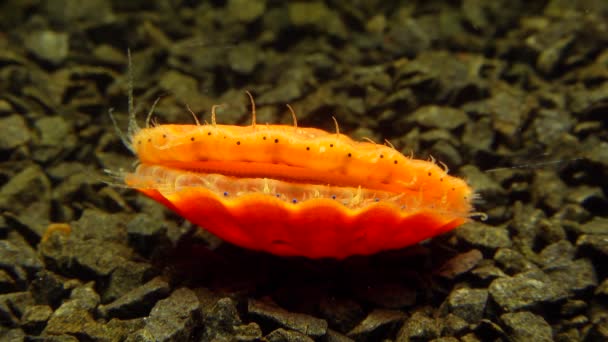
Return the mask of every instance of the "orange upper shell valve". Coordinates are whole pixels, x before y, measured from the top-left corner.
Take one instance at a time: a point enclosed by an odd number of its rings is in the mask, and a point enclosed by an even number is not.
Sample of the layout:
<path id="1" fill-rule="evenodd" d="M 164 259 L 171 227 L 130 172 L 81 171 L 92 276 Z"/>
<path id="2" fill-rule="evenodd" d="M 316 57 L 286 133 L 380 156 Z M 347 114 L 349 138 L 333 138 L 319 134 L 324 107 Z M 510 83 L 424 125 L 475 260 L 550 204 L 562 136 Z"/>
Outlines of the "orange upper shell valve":
<path id="1" fill-rule="evenodd" d="M 472 190 L 463 180 L 451 176 L 435 163 L 406 157 L 392 147 L 366 142 L 356 142 L 344 135 L 311 128 L 280 125 L 255 125 L 255 106 L 251 126 L 216 125 L 214 114 L 211 124 L 181 125 L 162 125 L 140 129 L 136 127 L 132 113 L 127 143 L 140 160 L 136 171 L 124 175 L 124 182 L 173 210 L 190 221 L 203 227 L 224 240 L 243 247 L 284 256 L 292 256 L 344 258 L 353 255 L 364 255 L 411 245 L 450 230 L 467 221 L 471 211 Z"/>

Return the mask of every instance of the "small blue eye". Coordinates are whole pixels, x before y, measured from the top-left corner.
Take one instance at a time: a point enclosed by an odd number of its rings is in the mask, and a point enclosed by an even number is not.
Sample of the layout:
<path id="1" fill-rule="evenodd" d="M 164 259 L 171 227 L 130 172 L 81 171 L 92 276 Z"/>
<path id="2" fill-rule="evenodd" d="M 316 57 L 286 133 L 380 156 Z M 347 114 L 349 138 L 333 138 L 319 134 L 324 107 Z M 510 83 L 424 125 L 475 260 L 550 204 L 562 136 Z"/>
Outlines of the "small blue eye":
<path id="1" fill-rule="evenodd" d="M 332 195 L 331 197 L 332 199 L 336 199 L 336 195 Z"/>
<path id="2" fill-rule="evenodd" d="M 224 196 L 228 196 L 230 194 L 228 192 L 224 192 L 223 194 Z"/>
<path id="3" fill-rule="evenodd" d="M 375 198 L 375 202 L 379 202 L 381 200 L 379 198 Z"/>
<path id="4" fill-rule="evenodd" d="M 297 203 L 297 199 L 293 199 L 292 201 L 293 203 Z"/>

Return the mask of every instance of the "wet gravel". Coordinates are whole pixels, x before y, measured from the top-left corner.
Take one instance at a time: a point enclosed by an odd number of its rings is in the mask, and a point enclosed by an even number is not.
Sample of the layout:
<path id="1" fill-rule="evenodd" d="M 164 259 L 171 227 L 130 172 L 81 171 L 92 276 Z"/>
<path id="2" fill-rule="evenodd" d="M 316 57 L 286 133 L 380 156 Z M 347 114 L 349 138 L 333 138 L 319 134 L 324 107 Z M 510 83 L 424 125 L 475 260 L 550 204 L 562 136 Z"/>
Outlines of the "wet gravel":
<path id="1" fill-rule="evenodd" d="M 608 107 L 608 3 L 604 1 L 495 1 L 482 4 L 473 1 L 365 2 L 334 1 L 282 2 L 261 0 L 124 2 L 60 0 L 39 2 L 8 1 L 0 4 L 0 300 L 0 340 L 5 341 L 467 341 L 608 341 L 608 226 L 608 131 L 605 117 Z M 343 132 L 380 141 L 388 139 L 405 154 L 436 157 L 471 183 L 481 197 L 475 208 L 488 216 L 418 246 L 340 261 L 282 258 L 244 250 L 224 243 L 133 191 L 123 188 L 103 171 L 132 168 L 133 159 L 114 130 L 107 112 L 112 107 L 122 128 L 127 125 L 127 47 L 132 49 L 136 106 L 142 118 L 158 97 L 154 118 L 160 122 L 192 122 L 186 106 L 208 121 L 211 105 L 226 103 L 216 111 L 221 123 L 246 124 L 250 121 L 246 89 L 255 95 L 259 122 L 291 123 L 288 102 L 298 114 L 298 124 L 332 130 L 335 115 Z"/>

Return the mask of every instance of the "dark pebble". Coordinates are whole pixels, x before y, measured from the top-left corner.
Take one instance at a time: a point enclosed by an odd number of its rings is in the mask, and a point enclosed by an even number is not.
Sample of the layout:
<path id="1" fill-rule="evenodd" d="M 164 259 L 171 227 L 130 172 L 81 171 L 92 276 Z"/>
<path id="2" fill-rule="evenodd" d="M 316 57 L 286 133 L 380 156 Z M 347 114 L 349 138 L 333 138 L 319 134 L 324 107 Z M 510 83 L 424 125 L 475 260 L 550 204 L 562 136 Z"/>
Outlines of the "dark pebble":
<path id="1" fill-rule="evenodd" d="M 325 335 L 328 327 L 327 321 L 305 314 L 289 312 L 275 305 L 266 303 L 256 300 L 249 300 L 248 305 L 248 312 L 252 315 L 275 323 L 285 328 L 297 331 L 312 337 L 319 337 Z"/>
<path id="2" fill-rule="evenodd" d="M 478 249 L 473 249 L 467 252 L 458 254 L 447 261 L 442 265 L 436 273 L 443 278 L 452 279 L 463 274 L 464 274 L 472 269 L 483 259 L 483 255 Z"/>
<path id="3" fill-rule="evenodd" d="M 105 317 L 128 318 L 142 317 L 147 315 L 151 309 L 159 299 L 166 297 L 170 289 L 168 284 L 160 278 L 156 277 L 145 284 L 133 289 L 114 301 L 106 305 L 100 305 L 99 310 L 100 314 Z"/>

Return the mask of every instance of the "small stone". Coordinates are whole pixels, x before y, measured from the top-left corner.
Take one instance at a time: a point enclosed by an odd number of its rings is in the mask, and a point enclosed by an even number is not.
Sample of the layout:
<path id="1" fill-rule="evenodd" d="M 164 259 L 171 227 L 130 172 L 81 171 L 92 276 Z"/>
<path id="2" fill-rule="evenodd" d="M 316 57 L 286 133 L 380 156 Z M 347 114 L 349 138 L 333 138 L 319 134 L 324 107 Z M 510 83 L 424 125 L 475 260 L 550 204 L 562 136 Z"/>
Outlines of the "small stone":
<path id="1" fill-rule="evenodd" d="M 29 292 L 12 292 L 14 293 L 2 294 L 0 296 L 0 321 L 5 325 L 9 326 L 13 325 L 17 325 L 19 321 L 19 317 L 21 317 L 25 311 L 27 307 L 35 304 L 31 295 Z"/>
<path id="2" fill-rule="evenodd" d="M 362 321 L 346 335 L 356 340 L 365 340 L 372 336 L 380 330 L 388 331 L 392 330 L 391 328 L 402 322 L 407 317 L 402 312 L 393 310 L 375 309 L 368 314 L 366 318 Z"/>
<path id="3" fill-rule="evenodd" d="M 511 247 L 511 241 L 507 229 L 494 227 L 477 222 L 471 222 L 463 225 L 454 231 L 458 237 L 472 246 L 486 250 L 492 251 L 502 247 Z"/>
<path id="4" fill-rule="evenodd" d="M 469 327 L 469 323 L 460 317 L 454 314 L 450 313 L 442 321 L 441 335 L 460 335 Z"/>
<path id="5" fill-rule="evenodd" d="M 37 273 L 29 288 L 37 303 L 44 303 L 57 308 L 61 303 L 70 293 L 72 286 L 76 283 L 70 283 L 64 278 L 48 270 L 44 269 Z"/>
<path id="6" fill-rule="evenodd" d="M 560 314 L 564 316 L 565 317 L 571 317 L 578 314 L 583 314 L 588 307 L 589 306 L 585 301 L 581 300 L 574 299 L 570 299 L 564 303 L 561 307 L 560 310 Z"/>
<path id="7" fill-rule="evenodd" d="M 566 265 L 571 262 L 574 257 L 576 252 L 575 248 L 569 241 L 565 240 L 561 240 L 557 242 L 547 246 L 541 251 L 539 255 L 541 263 L 545 269 L 552 268 L 558 266 Z"/>
<path id="8" fill-rule="evenodd" d="M 502 270 L 493 264 L 482 264 L 471 271 L 471 273 L 477 277 L 482 280 L 493 280 L 501 277 L 505 277 L 506 275 Z"/>
<path id="9" fill-rule="evenodd" d="M 595 290 L 594 293 L 597 296 L 601 297 L 605 299 L 608 299 L 608 279 L 604 279 Z"/>
<path id="10" fill-rule="evenodd" d="M 527 311 L 522 312 L 508 313 L 504 314 L 500 317 L 504 324 L 511 341 L 517 342 L 540 341 L 538 342 L 545 341 L 549 342 L 553 341 L 552 330 L 550 326 L 542 317 Z"/>
<path id="11" fill-rule="evenodd" d="M 35 251 L 24 242 L 17 245 L 17 241 L 13 242 L 6 240 L 0 240 L 0 268 L 7 270 L 13 274 L 20 273 L 16 268 L 24 268 L 30 275 L 34 274 L 43 267 L 43 265 Z"/>
<path id="12" fill-rule="evenodd" d="M 450 312 L 470 323 L 475 323 L 482 319 L 485 310 L 488 297 L 488 291 L 484 289 L 479 289 L 461 288 L 452 291 L 447 299 Z"/>
<path id="13" fill-rule="evenodd" d="M 50 182 L 40 167 L 36 165 L 27 167 L 13 177 L 0 188 L 0 209 L 9 209 L 12 211 L 16 211 L 29 204 L 41 201 L 50 201 L 50 190 L 51 186 Z"/>
<path id="14" fill-rule="evenodd" d="M 265 340 L 272 342 L 314 342 L 314 340 L 301 332 L 280 328 L 273 331 L 265 337 Z"/>
<path id="15" fill-rule="evenodd" d="M 181 103 L 189 103 L 191 100 L 196 98 L 198 94 L 198 84 L 197 80 L 190 76 L 174 70 L 169 70 L 162 74 L 160 78 L 159 85 L 162 89 L 168 92 Z"/>
<path id="16" fill-rule="evenodd" d="M 27 49 L 39 58 L 54 65 L 59 65 L 67 58 L 69 51 L 69 35 L 66 33 L 62 33 L 48 30 L 34 32 L 29 34 L 24 41 L 24 44 Z"/>
<path id="17" fill-rule="evenodd" d="M 153 249 L 162 239 L 166 237 L 167 227 L 161 220 L 156 220 L 145 214 L 137 214 L 127 225 L 127 229 L 129 244 L 142 255 L 149 256 Z"/>
<path id="18" fill-rule="evenodd" d="M 339 299 L 335 297 L 331 297 L 327 298 L 323 298 L 319 305 L 320 316 L 328 321 L 329 325 L 341 332 L 345 333 L 351 330 L 359 322 L 366 316 L 360 304 L 353 300 L 347 299 Z"/>
<path id="19" fill-rule="evenodd" d="M 437 272 L 438 275 L 444 278 L 449 279 L 453 279 L 460 275 L 464 274 L 472 269 L 483 259 L 483 255 L 480 251 L 476 249 L 469 250 L 470 251 L 456 255 L 444 263 Z"/>
<path id="20" fill-rule="evenodd" d="M 46 305 L 33 305 L 26 308 L 24 313 L 21 319 L 21 324 L 24 330 L 31 334 L 39 334 L 42 330 L 53 311 L 50 306 Z"/>
<path id="21" fill-rule="evenodd" d="M 16 283 L 14 279 L 5 271 L 1 269 L 0 270 L 0 293 L 12 292 L 15 288 L 16 287 Z"/>
<path id="22" fill-rule="evenodd" d="M 242 324 L 235 302 L 229 298 L 222 298 L 218 300 L 212 305 L 206 304 L 210 299 L 201 297 L 201 292 L 199 289 L 199 300 L 204 308 L 203 322 L 204 328 L 204 337 L 208 340 L 229 340 L 236 335 L 236 327 Z"/>
<path id="23" fill-rule="evenodd" d="M 416 290 L 405 285 L 395 282 L 382 283 L 369 285 L 362 288 L 357 288 L 357 292 L 358 296 L 367 301 L 383 308 L 390 309 L 398 309 L 413 305 L 416 301 Z"/>
<path id="24" fill-rule="evenodd" d="M 248 312 L 255 316 L 272 321 L 285 328 L 297 331 L 312 337 L 319 337 L 325 335 L 327 331 L 327 321 L 305 314 L 289 312 L 275 305 L 255 300 L 249 300 L 248 305 Z"/>
<path id="25" fill-rule="evenodd" d="M 595 288 L 597 285 L 597 276 L 593 264 L 590 259 L 581 258 L 562 266 L 552 268 L 546 271 L 549 276 L 555 283 L 560 284 L 561 287 L 573 293 L 584 291 L 591 288 Z"/>
<path id="26" fill-rule="evenodd" d="M 128 292 L 116 300 L 106 305 L 102 305 L 98 308 L 103 317 L 129 318 L 142 317 L 147 315 L 149 311 L 159 299 L 164 298 L 168 293 L 170 289 L 168 284 L 160 278 L 156 277 L 145 284 L 134 289 Z"/>
<path id="27" fill-rule="evenodd" d="M 592 235 L 584 234 L 579 236 L 577 240 L 576 244 L 579 250 L 584 252 L 589 251 L 601 254 L 603 256 L 608 255 L 608 234 L 594 234 Z"/>
<path id="28" fill-rule="evenodd" d="M 510 274 L 515 274 L 531 270 L 535 270 L 539 268 L 533 263 L 527 259 L 520 253 L 512 249 L 508 248 L 501 248 L 497 250 L 494 256 L 494 260 L 501 266 L 504 271 Z"/>
<path id="29" fill-rule="evenodd" d="M 557 284 L 554 284 L 548 276 L 539 271 L 529 271 L 531 272 L 521 273 L 513 277 L 498 278 L 491 283 L 489 288 L 489 292 L 495 302 L 506 311 L 515 311 L 535 307 L 545 303 L 554 303 L 566 298 L 566 291 Z"/>
<path id="30" fill-rule="evenodd" d="M 342 334 L 331 329 L 328 329 L 328 331 L 324 338 L 325 342 L 354 342 L 354 340 Z"/>
<path id="31" fill-rule="evenodd" d="M 26 123 L 22 116 L 18 115 L 11 115 L 11 116 L 0 118 L 0 127 L 4 127 L 0 136 L 0 150 L 10 150 L 27 143 L 31 140 L 31 135 Z"/>
<path id="32" fill-rule="evenodd" d="M 244 23 L 249 23 L 254 21 L 264 14 L 266 7 L 266 0 L 229 0 L 227 7 L 228 15 L 235 18 L 240 21 Z"/>
<path id="33" fill-rule="evenodd" d="M 75 147 L 77 143 L 77 139 L 73 132 L 71 125 L 63 116 L 46 116 L 40 118 L 34 123 L 35 127 L 39 133 L 40 137 L 36 150 L 34 151 L 33 158 L 38 161 L 44 162 L 58 157 L 61 153 L 65 153 Z"/>
<path id="34" fill-rule="evenodd" d="M 194 292 L 186 288 L 181 288 L 174 291 L 169 297 L 158 301 L 152 310 L 146 322 L 144 330 L 148 331 L 155 341 L 185 341 L 190 340 L 194 326 L 197 324 L 200 318 L 200 304 Z"/>
<path id="35" fill-rule="evenodd" d="M 261 52 L 259 47 L 253 44 L 239 44 L 229 50 L 228 55 L 228 62 L 232 70 L 238 73 L 243 74 L 249 74 L 254 71 L 255 68 L 259 62 L 260 58 Z"/>
<path id="36" fill-rule="evenodd" d="M 585 223 L 580 226 L 580 233 L 587 234 L 608 235 L 608 218 L 596 216 L 591 220 Z"/>
<path id="37" fill-rule="evenodd" d="M 447 130 L 451 130 L 459 127 L 465 124 L 469 120 L 467 115 L 464 111 L 450 107 L 444 107 L 432 105 L 424 106 L 416 110 L 408 119 L 414 121 L 415 123 L 424 127 L 433 128 L 438 128 Z"/>
<path id="38" fill-rule="evenodd" d="M 111 273 L 107 287 L 103 294 L 103 302 L 109 302 L 115 300 L 129 291 L 141 285 L 146 281 L 149 280 L 154 273 L 154 271 L 151 265 L 147 263 L 137 262 L 128 260 L 117 266 L 117 268 Z"/>
<path id="39" fill-rule="evenodd" d="M 437 322 L 433 319 L 426 316 L 419 312 L 415 312 L 409 319 L 407 319 L 399 331 L 396 340 L 398 342 L 404 342 L 412 340 L 431 340 L 439 337 L 439 328 Z"/>
<path id="40" fill-rule="evenodd" d="M 262 331 L 259 325 L 254 322 L 248 324 L 240 325 L 234 327 L 234 338 L 238 341 L 258 341 L 262 336 Z"/>

